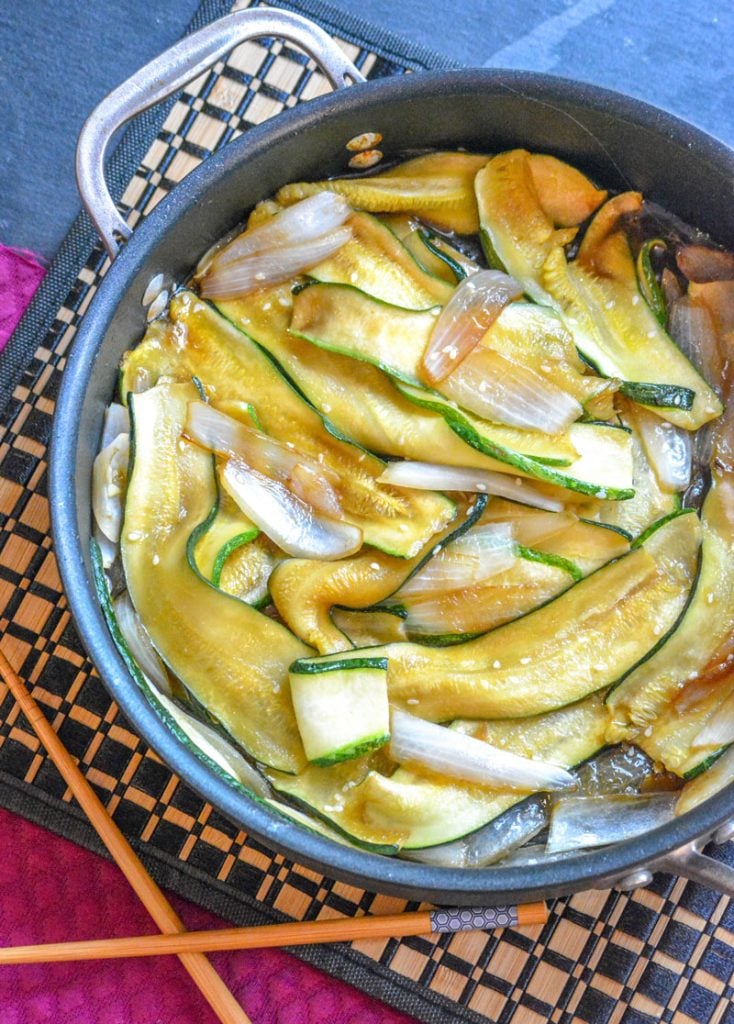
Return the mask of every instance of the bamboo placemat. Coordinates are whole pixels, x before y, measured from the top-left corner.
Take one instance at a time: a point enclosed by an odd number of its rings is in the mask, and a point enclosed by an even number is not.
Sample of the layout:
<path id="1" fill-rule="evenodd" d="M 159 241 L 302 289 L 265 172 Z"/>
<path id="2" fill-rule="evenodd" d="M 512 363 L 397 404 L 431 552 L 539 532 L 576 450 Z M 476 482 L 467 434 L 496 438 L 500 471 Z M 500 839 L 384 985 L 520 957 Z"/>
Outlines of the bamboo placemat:
<path id="1" fill-rule="evenodd" d="M 36 300 L 3 357 L 0 369 L 0 582 L 0 628 L 9 655 L 118 822 L 159 882 L 239 924 L 397 911 L 415 906 L 333 881 L 275 854 L 252 840 L 179 781 L 129 728 L 85 657 L 63 598 L 51 546 L 46 493 L 47 451 L 53 408 L 68 347 L 108 264 L 86 221 L 80 218 L 64 244 Z M 733 1024 L 734 908 L 727 899 L 693 884 L 658 875 L 650 887 L 630 894 L 596 890 L 552 903 L 550 922 L 535 933 L 475 933 L 300 949 L 296 954 L 423 1020 L 534 1024 L 588 1022 L 595 1024 Z M 144 115 L 130 131 L 111 164 L 111 179 L 134 226 L 194 165 L 248 127 L 329 89 L 310 61 L 281 41 L 245 44 L 190 87 L 163 113 Z M 97 840 L 7 693 L 0 688 L 0 804 L 97 851 Z M 352 60 L 371 78 L 450 64 L 314 0 L 282 5 L 313 17 L 340 39 Z M 229 10 L 227 0 L 205 0 L 196 18 L 197 26 Z M 731 843 L 711 853 L 734 863 Z"/>

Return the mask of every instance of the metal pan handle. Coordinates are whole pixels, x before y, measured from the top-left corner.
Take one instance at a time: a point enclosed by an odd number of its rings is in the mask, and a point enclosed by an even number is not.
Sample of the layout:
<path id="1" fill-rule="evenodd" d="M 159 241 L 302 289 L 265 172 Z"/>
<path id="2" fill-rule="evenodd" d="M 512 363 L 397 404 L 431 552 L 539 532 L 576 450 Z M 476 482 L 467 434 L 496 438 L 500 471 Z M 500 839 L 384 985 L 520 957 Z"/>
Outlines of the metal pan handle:
<path id="1" fill-rule="evenodd" d="M 702 852 L 707 840 L 703 838 L 695 841 L 657 861 L 656 870 L 663 870 L 701 884 L 724 895 L 734 897 L 734 868 Z M 718 844 L 728 841 L 734 834 L 734 828 L 731 822 L 718 830 L 712 838 Z"/>
<path id="2" fill-rule="evenodd" d="M 257 9 L 232 13 L 181 40 L 145 66 L 107 95 L 92 112 L 81 130 L 76 151 L 76 178 L 82 201 L 111 258 L 115 259 L 121 243 L 129 238 L 132 232 L 118 211 L 107 187 L 104 174 L 104 158 L 109 143 L 116 130 L 138 114 L 175 93 L 209 68 L 238 45 L 248 40 L 270 36 L 282 38 L 296 44 L 315 60 L 335 89 L 366 80 L 325 31 L 301 16 L 283 11 Z"/>

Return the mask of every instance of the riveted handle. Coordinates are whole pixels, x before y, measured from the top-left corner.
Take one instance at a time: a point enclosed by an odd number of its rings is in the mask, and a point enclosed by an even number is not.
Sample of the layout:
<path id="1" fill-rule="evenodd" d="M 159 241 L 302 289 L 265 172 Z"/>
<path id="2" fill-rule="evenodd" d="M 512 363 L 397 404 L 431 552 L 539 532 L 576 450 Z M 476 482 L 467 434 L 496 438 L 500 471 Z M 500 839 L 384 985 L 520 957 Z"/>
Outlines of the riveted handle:
<path id="1" fill-rule="evenodd" d="M 724 895 L 734 897 L 734 868 L 715 859 L 700 851 L 701 841 L 696 841 L 666 856 L 657 862 L 655 866 L 656 870 L 663 870 L 699 883 Z"/>
<path id="2" fill-rule="evenodd" d="M 76 154 L 76 178 L 82 201 L 111 258 L 115 259 L 121 243 L 129 238 L 132 232 L 118 211 L 107 187 L 104 172 L 104 159 L 109 142 L 116 130 L 140 113 L 177 92 L 240 44 L 251 39 L 273 36 L 295 43 L 316 61 L 335 89 L 366 80 L 327 33 L 307 19 L 290 12 L 258 9 L 232 13 L 181 40 L 145 66 L 107 95 L 91 113 L 80 133 Z"/>

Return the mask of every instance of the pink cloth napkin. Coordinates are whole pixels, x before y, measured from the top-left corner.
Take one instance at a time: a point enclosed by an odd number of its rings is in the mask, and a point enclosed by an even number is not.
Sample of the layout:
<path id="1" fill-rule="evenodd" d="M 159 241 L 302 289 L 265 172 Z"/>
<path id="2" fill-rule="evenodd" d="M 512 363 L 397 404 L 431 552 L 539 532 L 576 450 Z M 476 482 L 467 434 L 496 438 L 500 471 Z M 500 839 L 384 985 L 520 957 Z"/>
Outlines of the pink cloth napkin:
<path id="1" fill-rule="evenodd" d="M 115 865 L 11 813 L 0 809 L 0 946 L 156 933 L 150 918 Z M 9 967 L 0 968 L 0 1024 L 216 1024 L 216 1018 L 175 957 Z M 408 1017 L 277 949 L 212 955 L 212 960 L 254 1024 L 416 1024 Z M 0 352 L 46 272 L 33 254 L 0 246 Z M 190 930 L 225 926 L 225 922 L 198 907 L 172 896 L 173 904 Z"/>
<path id="2" fill-rule="evenodd" d="M 11 813 L 0 809 L 0 945 L 11 945 L 156 933 L 151 919 L 115 865 Z M 0 1019 L 6 1024 L 217 1024 L 217 1019 L 175 957 L 0 967 Z M 211 959 L 254 1024 L 415 1024 L 410 1018 L 279 950 L 255 950 L 212 955 Z M 173 895 L 170 899 L 189 929 L 215 928 L 225 925 L 219 918 Z"/>
<path id="3" fill-rule="evenodd" d="M 45 273 L 45 269 L 34 254 L 23 250 L 9 248 L 0 243 L 0 353 L 7 342 Z"/>

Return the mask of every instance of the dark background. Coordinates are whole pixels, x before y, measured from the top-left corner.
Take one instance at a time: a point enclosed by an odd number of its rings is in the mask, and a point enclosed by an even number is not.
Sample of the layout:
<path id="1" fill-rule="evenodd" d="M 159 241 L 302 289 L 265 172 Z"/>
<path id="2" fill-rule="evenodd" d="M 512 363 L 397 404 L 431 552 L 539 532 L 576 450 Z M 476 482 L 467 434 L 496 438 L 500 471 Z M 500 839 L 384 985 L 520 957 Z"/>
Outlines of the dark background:
<path id="1" fill-rule="evenodd" d="M 592 82 L 635 95 L 684 117 L 734 147 L 734 4 L 729 0 L 657 0 L 650 4 L 639 0 L 451 0 L 429 4 L 426 0 L 360 0 L 358 7 L 344 1 L 334 4 L 464 64 L 537 70 Z M 49 258 L 55 251 L 80 207 L 73 180 L 73 150 L 78 130 L 91 108 L 111 88 L 182 35 L 200 0 L 0 0 L 0 242 L 33 249 Z"/>

